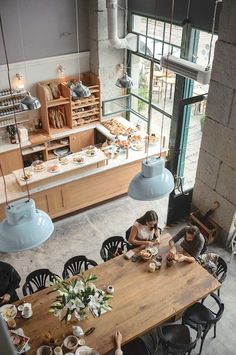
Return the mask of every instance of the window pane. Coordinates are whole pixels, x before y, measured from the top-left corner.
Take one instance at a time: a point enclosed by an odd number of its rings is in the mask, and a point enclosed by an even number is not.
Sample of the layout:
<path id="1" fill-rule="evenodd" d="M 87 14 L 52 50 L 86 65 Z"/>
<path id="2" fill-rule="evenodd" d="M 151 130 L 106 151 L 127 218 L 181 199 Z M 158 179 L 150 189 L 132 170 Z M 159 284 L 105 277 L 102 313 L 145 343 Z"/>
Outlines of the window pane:
<path id="1" fill-rule="evenodd" d="M 150 134 L 155 134 L 161 137 L 161 133 L 162 123 L 163 125 L 162 142 L 164 142 L 165 146 L 168 147 L 169 141 L 170 129 L 171 123 L 171 119 L 158 111 L 152 108 L 151 113 L 150 132 Z"/>
<path id="2" fill-rule="evenodd" d="M 103 110 L 103 116 L 106 116 L 121 112 L 124 112 L 128 110 L 129 108 L 129 95 L 125 96 L 116 98 L 116 99 L 105 101 L 103 101 L 103 106 L 102 104 Z"/>
<path id="3" fill-rule="evenodd" d="M 153 77 L 153 84 L 152 99 L 152 103 L 156 105 L 159 108 L 172 115 L 173 105 L 175 86 L 176 76 L 173 71 L 168 70 L 167 75 L 166 77 L 166 70 L 155 70 L 154 68 Z"/>
<path id="4" fill-rule="evenodd" d="M 141 57 L 132 54 L 131 59 L 131 75 L 134 84 L 132 88 L 132 93 L 134 93 L 139 96 L 147 100 L 149 100 L 149 96 L 150 68 L 150 61 Z"/>
<path id="5" fill-rule="evenodd" d="M 147 123 L 146 121 L 142 119 L 138 116 L 133 113 L 130 113 L 130 122 L 134 124 L 136 126 L 138 125 L 139 126 L 141 131 L 147 132 Z"/>
<path id="6" fill-rule="evenodd" d="M 139 36 L 139 40 L 138 51 L 139 52 L 143 54 L 145 54 L 146 50 L 146 44 L 147 46 L 146 41 L 146 37 L 143 36 Z"/>
<path id="7" fill-rule="evenodd" d="M 160 57 L 161 58 L 163 54 L 162 55 L 163 49 L 163 42 L 157 41 L 155 41 L 155 50 L 154 54 L 155 52 L 154 57 L 155 59 L 159 59 L 160 61 Z"/>
<path id="8" fill-rule="evenodd" d="M 172 25 L 171 34 L 171 39 L 170 36 L 170 24 L 168 23 L 166 23 L 165 28 L 165 32 L 164 41 L 168 43 L 171 42 L 171 44 L 173 44 L 180 47 L 181 46 L 182 36 L 182 26 Z"/>
<path id="9" fill-rule="evenodd" d="M 152 19 L 148 19 L 148 36 L 151 37 L 158 39 L 163 40 L 163 35 L 164 23 L 159 21 L 156 21 Z"/>
<path id="10" fill-rule="evenodd" d="M 133 15 L 133 26 L 132 30 L 138 33 L 145 34 L 146 36 L 147 23 L 147 19 L 146 17 L 142 17 L 137 15 Z"/>
<path id="11" fill-rule="evenodd" d="M 132 110 L 136 111 L 137 112 L 145 118 L 147 119 L 148 117 L 148 104 L 147 104 L 142 100 L 135 97 L 131 95 L 131 106 Z"/>

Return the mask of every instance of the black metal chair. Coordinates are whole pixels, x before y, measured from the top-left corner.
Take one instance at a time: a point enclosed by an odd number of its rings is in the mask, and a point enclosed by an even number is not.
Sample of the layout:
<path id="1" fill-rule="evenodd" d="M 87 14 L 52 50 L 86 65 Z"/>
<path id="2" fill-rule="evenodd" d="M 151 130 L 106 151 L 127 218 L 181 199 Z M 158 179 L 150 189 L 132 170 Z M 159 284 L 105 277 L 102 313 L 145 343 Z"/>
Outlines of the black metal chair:
<path id="1" fill-rule="evenodd" d="M 191 352 L 196 346 L 197 342 L 201 336 L 202 329 L 200 325 L 197 325 L 196 330 L 196 337 L 192 340 L 189 327 L 185 325 L 177 324 L 168 324 L 157 329 L 159 339 L 159 344 L 161 344 L 163 349 L 164 355 L 175 354 L 191 354 Z"/>
<path id="2" fill-rule="evenodd" d="M 104 262 L 109 260 L 133 248 L 130 244 L 125 241 L 123 237 L 119 236 L 114 236 L 107 239 L 103 242 L 102 247 L 100 251 L 100 255 Z"/>
<path id="3" fill-rule="evenodd" d="M 126 231 L 125 236 L 126 239 L 129 243 L 129 237 L 131 232 L 132 226 Z M 162 232 L 162 229 L 158 227 L 158 229 L 161 235 Z"/>
<path id="4" fill-rule="evenodd" d="M 217 268 L 215 275 L 219 282 L 222 283 L 225 281 L 227 274 L 227 265 L 223 258 L 222 259 L 219 255 L 218 259 Z M 218 296 L 220 296 L 220 287 L 217 291 Z"/>
<path id="5" fill-rule="evenodd" d="M 23 295 L 26 296 L 34 293 L 44 289 L 49 286 L 49 283 L 52 282 L 57 275 L 53 273 L 48 269 L 39 269 L 32 272 L 26 277 L 26 281 L 22 288 Z"/>
<path id="6" fill-rule="evenodd" d="M 151 354 L 143 340 L 140 338 L 138 337 L 136 338 L 130 342 L 124 345 L 122 345 L 123 355 L 151 355 Z"/>
<path id="7" fill-rule="evenodd" d="M 71 258 L 65 263 L 64 268 L 62 274 L 63 279 L 66 279 L 70 277 L 71 276 L 79 274 L 82 270 L 87 270 L 91 267 L 97 266 L 97 263 L 94 261 L 90 259 L 87 259 L 86 256 L 80 255 L 79 256 L 75 256 Z"/>
<path id="8" fill-rule="evenodd" d="M 204 300 L 203 299 L 202 303 L 198 302 L 194 304 L 184 311 L 182 318 L 182 324 L 189 325 L 191 328 L 196 330 L 199 324 L 202 327 L 201 342 L 199 353 L 199 355 L 201 354 L 202 349 L 205 338 L 212 326 L 214 326 L 214 339 L 216 336 L 216 324 L 221 318 L 223 314 L 224 310 L 224 305 L 216 294 L 212 293 L 210 296 L 214 299 L 218 307 L 217 314 L 203 304 Z"/>

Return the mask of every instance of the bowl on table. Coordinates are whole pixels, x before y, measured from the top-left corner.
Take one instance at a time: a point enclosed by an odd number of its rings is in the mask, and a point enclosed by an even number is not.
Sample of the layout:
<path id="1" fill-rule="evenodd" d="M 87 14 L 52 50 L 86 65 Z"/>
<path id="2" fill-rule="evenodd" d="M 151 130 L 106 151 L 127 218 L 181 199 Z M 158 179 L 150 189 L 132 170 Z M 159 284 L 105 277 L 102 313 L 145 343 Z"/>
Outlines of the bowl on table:
<path id="1" fill-rule="evenodd" d="M 68 336 L 64 339 L 64 340 L 63 344 L 65 348 L 71 351 L 74 351 L 77 347 L 79 344 L 79 340 L 76 336 L 72 335 Z"/>
<path id="2" fill-rule="evenodd" d="M 37 350 L 36 355 L 52 355 L 53 353 L 52 348 L 50 346 L 44 345 L 42 346 L 40 346 Z"/>
<path id="3" fill-rule="evenodd" d="M 143 260 L 147 261 L 147 260 L 151 259 L 152 255 L 151 251 L 147 249 L 142 249 L 144 250 L 141 250 L 139 254 Z"/>

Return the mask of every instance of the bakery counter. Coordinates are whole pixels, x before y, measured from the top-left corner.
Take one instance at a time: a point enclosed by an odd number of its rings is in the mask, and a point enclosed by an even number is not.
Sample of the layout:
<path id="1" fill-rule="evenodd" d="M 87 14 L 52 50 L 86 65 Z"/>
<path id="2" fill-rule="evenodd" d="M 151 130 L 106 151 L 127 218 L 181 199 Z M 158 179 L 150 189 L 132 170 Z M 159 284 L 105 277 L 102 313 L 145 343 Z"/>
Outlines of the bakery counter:
<path id="1" fill-rule="evenodd" d="M 136 151 L 129 148 L 127 156 L 126 153 L 120 154 L 116 157 L 108 160 L 107 164 L 98 167 L 92 166 L 89 170 L 75 169 L 71 175 L 63 174 L 47 179 L 37 183 L 37 186 L 29 184 L 31 197 L 35 200 L 37 208 L 41 209 L 48 213 L 53 218 L 55 218 L 107 200 L 118 196 L 127 193 L 128 186 L 131 179 L 141 170 L 141 162 L 146 156 L 145 151 Z M 27 196 L 25 189 L 18 183 L 14 174 L 6 175 L 8 201 L 13 201 Z M 4 188 L 3 182 L 1 177 L 0 182 L 0 219 L 2 220 L 5 215 L 4 211 L 5 207 Z M 149 148 L 149 156 L 159 155 L 159 146 L 155 145 Z M 166 152 L 164 148 L 161 155 L 164 156 Z"/>

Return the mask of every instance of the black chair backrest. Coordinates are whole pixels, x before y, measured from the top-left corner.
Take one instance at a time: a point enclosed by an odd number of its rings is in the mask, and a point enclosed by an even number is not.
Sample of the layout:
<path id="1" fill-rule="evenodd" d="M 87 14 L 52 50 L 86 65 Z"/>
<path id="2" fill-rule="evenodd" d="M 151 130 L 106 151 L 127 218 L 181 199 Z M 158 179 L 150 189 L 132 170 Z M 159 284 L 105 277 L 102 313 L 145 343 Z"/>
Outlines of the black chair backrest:
<path id="1" fill-rule="evenodd" d="M 216 278 L 217 278 L 220 283 L 224 282 L 225 279 L 227 275 L 227 265 L 223 258 L 222 258 L 219 256 L 218 258 L 217 269 L 215 273 Z"/>
<path id="2" fill-rule="evenodd" d="M 129 243 L 129 237 L 131 232 L 132 226 L 126 231 L 125 236 L 126 239 Z M 162 232 L 162 229 L 158 227 L 158 229 L 161 235 Z"/>
<path id="3" fill-rule="evenodd" d="M 75 256 L 71 258 L 65 263 L 64 268 L 62 274 L 63 279 L 69 278 L 71 276 L 79 274 L 82 271 L 87 270 L 91 267 L 97 266 L 97 263 L 94 261 L 90 259 L 87 259 L 86 256 L 80 255 L 79 256 Z"/>
<path id="4" fill-rule="evenodd" d="M 131 249 L 132 247 L 130 244 L 125 241 L 123 237 L 119 236 L 114 236 L 107 239 L 103 242 L 102 247 L 100 251 L 100 255 L 104 262 L 105 261 L 109 260 Z"/>
<path id="5" fill-rule="evenodd" d="M 190 335 L 189 337 L 189 341 L 184 340 L 183 331 L 185 334 L 188 329 L 186 325 L 172 324 L 167 325 L 160 327 L 157 328 L 158 334 L 160 341 L 164 347 L 168 352 L 169 350 L 172 355 L 172 353 L 179 354 L 184 354 L 191 351 L 195 347 L 197 342 L 201 336 L 202 330 L 201 326 L 198 324 L 196 327 L 196 337 L 193 339 Z M 165 330 L 168 330 L 167 334 L 171 332 L 173 332 L 172 336 L 170 337 L 172 338 L 170 341 L 169 335 L 165 335 Z M 185 331 L 183 330 L 186 329 Z"/>
<path id="6" fill-rule="evenodd" d="M 218 296 L 214 293 L 210 294 L 210 295 L 216 302 L 219 308 L 217 312 L 218 313 L 214 313 L 215 315 L 214 319 L 208 320 L 208 323 L 214 324 L 218 322 L 221 318 L 223 314 L 224 310 L 224 305 L 221 300 L 219 296 Z"/>
<path id="7" fill-rule="evenodd" d="M 48 269 L 39 269 L 32 272 L 26 277 L 26 281 L 22 288 L 23 295 L 26 296 L 32 294 L 41 290 L 44 289 L 49 286 L 49 282 L 53 281 L 53 280 L 57 275 L 53 273 Z"/>

